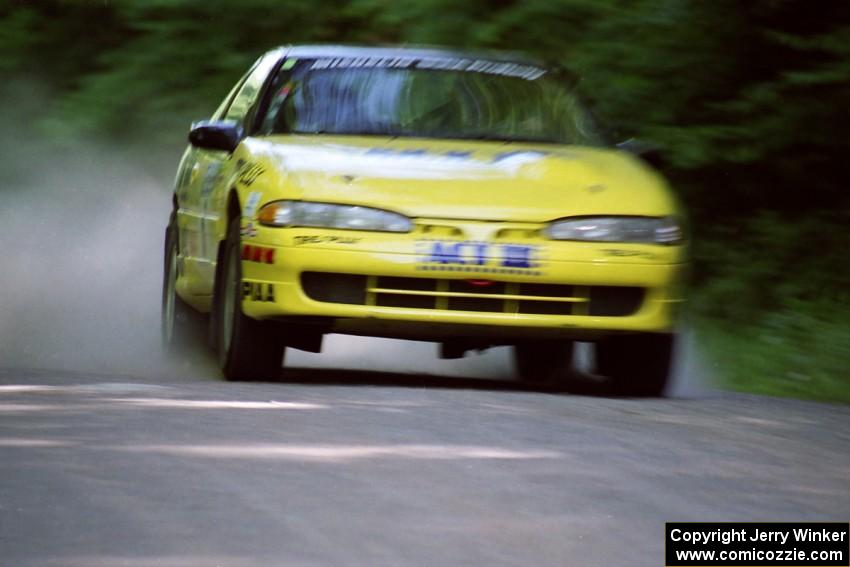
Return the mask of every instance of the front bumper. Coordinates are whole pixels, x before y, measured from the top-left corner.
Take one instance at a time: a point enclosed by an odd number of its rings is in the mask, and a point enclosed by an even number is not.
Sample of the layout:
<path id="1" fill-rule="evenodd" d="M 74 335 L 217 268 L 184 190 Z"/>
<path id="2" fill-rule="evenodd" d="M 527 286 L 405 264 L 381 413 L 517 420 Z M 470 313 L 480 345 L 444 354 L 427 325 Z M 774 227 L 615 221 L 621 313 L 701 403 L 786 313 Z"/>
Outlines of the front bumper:
<path id="1" fill-rule="evenodd" d="M 313 229 L 272 229 L 261 227 L 243 239 L 243 313 L 258 320 L 291 317 L 322 319 L 328 332 L 435 339 L 453 336 L 498 336 L 521 337 L 544 336 L 591 338 L 615 332 L 668 332 L 673 329 L 682 296 L 682 279 L 685 268 L 683 248 L 653 245 L 538 241 L 521 245 L 533 250 L 534 262 L 469 257 L 425 257 L 422 252 L 436 242 L 458 242 L 411 235 L 387 235 Z M 478 244 L 471 242 L 466 248 L 473 250 Z"/>

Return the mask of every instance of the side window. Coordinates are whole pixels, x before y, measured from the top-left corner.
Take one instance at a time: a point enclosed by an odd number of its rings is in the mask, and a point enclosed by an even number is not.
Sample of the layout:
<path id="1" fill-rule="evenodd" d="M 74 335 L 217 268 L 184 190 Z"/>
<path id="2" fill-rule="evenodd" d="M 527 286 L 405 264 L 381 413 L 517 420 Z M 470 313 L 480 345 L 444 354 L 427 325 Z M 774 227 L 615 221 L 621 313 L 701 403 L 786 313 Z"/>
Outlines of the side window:
<path id="1" fill-rule="evenodd" d="M 235 97 L 248 77 L 253 71 L 256 66 L 256 63 L 246 74 L 242 76 L 236 84 L 231 90 L 213 114 L 212 120 L 222 120 L 225 113 Z"/>
<path id="2" fill-rule="evenodd" d="M 247 126 L 248 121 L 253 115 L 255 104 L 271 71 L 281 58 L 275 54 L 261 59 L 247 76 L 230 102 L 221 119 L 235 121 Z"/>
<path id="3" fill-rule="evenodd" d="M 266 134 L 285 132 L 287 128 L 283 117 L 279 116 L 282 106 L 297 87 L 297 81 L 292 81 L 296 75 L 293 69 L 296 63 L 294 59 L 284 61 L 274 80 L 270 83 L 263 103 L 259 110 L 260 114 L 258 118 L 262 121 L 258 125 L 259 134 Z"/>

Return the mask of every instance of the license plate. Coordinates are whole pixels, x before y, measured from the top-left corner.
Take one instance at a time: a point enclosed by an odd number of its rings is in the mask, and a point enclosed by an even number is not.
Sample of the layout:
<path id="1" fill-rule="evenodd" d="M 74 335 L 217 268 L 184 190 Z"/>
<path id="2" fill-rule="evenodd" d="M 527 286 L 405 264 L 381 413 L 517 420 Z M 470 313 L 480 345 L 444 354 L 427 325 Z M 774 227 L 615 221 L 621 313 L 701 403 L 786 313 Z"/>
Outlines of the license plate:
<path id="1" fill-rule="evenodd" d="M 520 272 L 537 268 L 538 246 L 509 243 L 492 243 L 476 241 L 458 241 L 424 240 L 417 243 L 418 264 L 425 269 L 456 271 L 480 271 L 486 273 Z"/>

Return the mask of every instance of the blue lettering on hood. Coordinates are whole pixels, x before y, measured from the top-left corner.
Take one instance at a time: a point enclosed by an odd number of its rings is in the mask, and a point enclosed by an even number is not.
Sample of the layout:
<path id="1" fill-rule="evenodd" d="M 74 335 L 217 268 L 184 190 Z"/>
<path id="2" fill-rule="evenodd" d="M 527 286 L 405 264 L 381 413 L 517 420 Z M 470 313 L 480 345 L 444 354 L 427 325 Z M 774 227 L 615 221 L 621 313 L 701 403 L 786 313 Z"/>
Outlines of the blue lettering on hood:
<path id="1" fill-rule="evenodd" d="M 472 159 L 472 151 L 466 150 L 430 151 L 426 148 L 391 149 L 382 147 L 370 148 L 366 151 L 366 155 L 373 155 L 402 158 L 429 157 L 433 157 L 449 159 L 468 160 Z M 551 152 L 535 150 L 513 150 L 498 153 L 494 155 L 490 162 L 493 164 L 518 160 L 523 162 L 534 161 L 541 159 L 551 154 Z"/>

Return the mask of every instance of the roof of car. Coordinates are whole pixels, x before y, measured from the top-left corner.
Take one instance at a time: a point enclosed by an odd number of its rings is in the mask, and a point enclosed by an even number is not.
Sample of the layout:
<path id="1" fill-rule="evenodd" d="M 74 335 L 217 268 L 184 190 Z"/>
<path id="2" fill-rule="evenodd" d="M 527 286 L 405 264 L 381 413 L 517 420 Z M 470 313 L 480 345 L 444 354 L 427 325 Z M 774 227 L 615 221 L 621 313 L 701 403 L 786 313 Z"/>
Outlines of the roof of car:
<path id="1" fill-rule="evenodd" d="M 360 57 L 401 57 L 424 58 L 450 58 L 454 59 L 463 58 L 480 59 L 529 65 L 546 66 L 543 62 L 519 53 L 503 51 L 479 50 L 461 50 L 442 47 L 420 46 L 383 46 L 379 47 L 369 46 L 337 45 L 290 45 L 281 47 L 276 50 L 289 56 L 305 58 L 318 58 L 341 57 L 351 58 Z"/>

